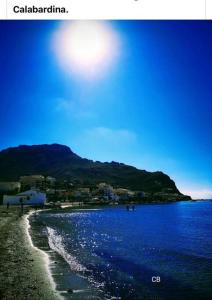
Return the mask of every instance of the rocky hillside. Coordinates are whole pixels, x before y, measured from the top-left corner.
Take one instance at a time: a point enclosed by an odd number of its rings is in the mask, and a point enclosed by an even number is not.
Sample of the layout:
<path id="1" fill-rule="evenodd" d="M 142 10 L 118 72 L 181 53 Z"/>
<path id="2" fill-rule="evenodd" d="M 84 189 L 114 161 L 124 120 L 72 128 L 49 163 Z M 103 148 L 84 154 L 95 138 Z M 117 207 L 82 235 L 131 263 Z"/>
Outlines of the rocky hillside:
<path id="1" fill-rule="evenodd" d="M 53 144 L 49 145 L 45 144 L 44 145 L 22 146 L 10 148 L 0 151 L 0 181 L 13 181 L 18 180 L 20 176 L 24 175 L 39 174 L 52 176 L 59 180 L 68 180 L 82 184 L 94 184 L 102 182 L 106 182 L 112 185 L 131 189 L 132 190 L 141 190 L 146 192 L 155 193 L 161 192 L 182 195 L 176 187 L 175 183 L 165 174 L 161 172 L 148 172 L 144 170 L 140 170 L 134 167 L 126 165 L 122 163 L 114 162 L 95 162 L 91 160 L 85 159 L 72 152 L 70 148 L 66 146 L 58 144 Z"/>

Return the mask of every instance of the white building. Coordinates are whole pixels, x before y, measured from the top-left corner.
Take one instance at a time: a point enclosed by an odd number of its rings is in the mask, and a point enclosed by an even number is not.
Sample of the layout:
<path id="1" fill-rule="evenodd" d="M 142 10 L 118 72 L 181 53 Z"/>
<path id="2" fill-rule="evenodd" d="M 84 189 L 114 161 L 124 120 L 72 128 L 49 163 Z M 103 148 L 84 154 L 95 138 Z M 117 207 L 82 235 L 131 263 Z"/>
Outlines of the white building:
<path id="1" fill-rule="evenodd" d="M 4 195 L 3 198 L 3 204 L 6 205 L 7 205 L 8 202 L 11 205 L 20 205 L 22 201 L 24 205 L 44 205 L 46 200 L 46 194 L 38 191 L 36 190 L 29 190 L 24 192 L 23 192 L 16 195 Z"/>

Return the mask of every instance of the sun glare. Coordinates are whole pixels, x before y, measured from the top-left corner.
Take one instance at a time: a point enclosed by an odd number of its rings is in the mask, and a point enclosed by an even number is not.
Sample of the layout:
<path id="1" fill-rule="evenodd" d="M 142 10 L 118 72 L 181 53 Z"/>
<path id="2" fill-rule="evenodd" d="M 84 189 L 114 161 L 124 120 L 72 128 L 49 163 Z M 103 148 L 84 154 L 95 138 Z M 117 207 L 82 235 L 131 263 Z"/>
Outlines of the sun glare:
<path id="1" fill-rule="evenodd" d="M 112 28 L 107 22 L 101 21 L 72 21 L 70 22 L 64 22 L 57 31 L 54 38 L 54 46 L 58 58 L 65 70 L 80 74 L 89 78 L 103 74 L 105 71 L 111 64 L 117 56 L 118 50 L 118 39 L 116 34 Z"/>

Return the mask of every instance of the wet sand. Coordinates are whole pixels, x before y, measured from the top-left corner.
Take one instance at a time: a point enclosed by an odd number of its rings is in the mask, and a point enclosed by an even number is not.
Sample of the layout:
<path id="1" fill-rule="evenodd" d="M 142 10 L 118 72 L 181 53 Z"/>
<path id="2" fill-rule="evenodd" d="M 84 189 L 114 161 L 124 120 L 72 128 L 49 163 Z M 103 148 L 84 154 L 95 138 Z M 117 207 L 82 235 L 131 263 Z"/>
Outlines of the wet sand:
<path id="1" fill-rule="evenodd" d="M 55 291 L 46 267 L 46 258 L 44 253 L 38 249 L 34 248 L 31 244 L 29 237 L 27 234 L 27 220 L 26 215 L 20 217 L 20 208 L 10 207 L 8 211 L 5 206 L 0 206 L 0 299 L 4 300 L 8 299 L 25 300 L 23 299 L 40 300 L 54 300 L 59 298 Z"/>

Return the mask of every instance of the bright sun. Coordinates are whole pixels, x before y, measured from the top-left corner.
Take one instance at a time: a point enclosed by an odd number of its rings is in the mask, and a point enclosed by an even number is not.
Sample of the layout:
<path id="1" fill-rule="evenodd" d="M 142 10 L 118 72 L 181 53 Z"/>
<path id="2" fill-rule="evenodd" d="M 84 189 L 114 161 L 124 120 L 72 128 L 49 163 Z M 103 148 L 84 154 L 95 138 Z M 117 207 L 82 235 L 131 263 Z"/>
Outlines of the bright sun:
<path id="1" fill-rule="evenodd" d="M 76 72 L 89 78 L 102 74 L 113 61 L 118 52 L 118 38 L 114 31 L 107 22 L 99 21 L 74 21 L 70 22 L 64 22 L 58 29 L 54 38 L 54 47 L 60 62 L 67 71 Z"/>

